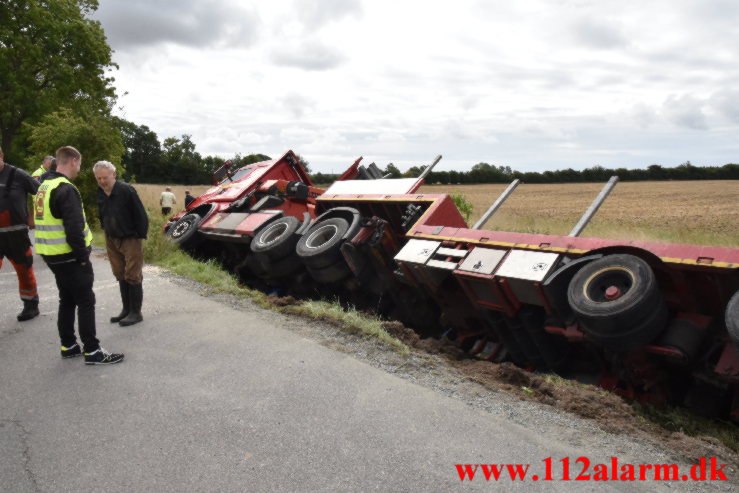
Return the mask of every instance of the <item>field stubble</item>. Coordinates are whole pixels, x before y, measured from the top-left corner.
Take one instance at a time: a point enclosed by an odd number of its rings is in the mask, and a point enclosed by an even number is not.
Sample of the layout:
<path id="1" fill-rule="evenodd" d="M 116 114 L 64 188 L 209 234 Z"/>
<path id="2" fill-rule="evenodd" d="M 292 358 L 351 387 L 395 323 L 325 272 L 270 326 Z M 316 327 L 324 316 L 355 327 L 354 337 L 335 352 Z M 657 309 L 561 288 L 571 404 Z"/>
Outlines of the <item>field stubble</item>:
<path id="1" fill-rule="evenodd" d="M 648 241 L 660 241 L 738 247 L 739 243 L 739 181 L 722 181 L 627 182 L 618 184 L 582 235 L 593 237 Z M 521 184 L 486 225 L 485 229 L 564 235 L 568 234 L 603 186 L 599 183 L 580 183 L 576 184 Z M 481 216 L 508 185 L 427 185 L 420 190 L 425 193 L 461 193 L 473 204 L 472 224 Z"/>
<path id="2" fill-rule="evenodd" d="M 739 247 L 739 180 L 723 181 L 693 181 L 631 182 L 619 183 L 584 232 L 583 236 L 631 240 L 654 241 Z M 567 235 L 598 193 L 603 183 L 578 183 L 574 184 L 521 184 L 491 220 L 485 225 L 484 229 Z M 424 193 L 458 193 L 464 195 L 474 206 L 470 224 L 474 223 L 508 185 L 502 184 L 481 185 L 426 185 L 420 190 Z M 159 208 L 159 195 L 166 185 L 135 184 L 146 207 Z M 185 190 L 189 190 L 195 197 L 209 189 L 208 185 L 171 185 L 178 202 L 173 211 L 183 209 Z"/>

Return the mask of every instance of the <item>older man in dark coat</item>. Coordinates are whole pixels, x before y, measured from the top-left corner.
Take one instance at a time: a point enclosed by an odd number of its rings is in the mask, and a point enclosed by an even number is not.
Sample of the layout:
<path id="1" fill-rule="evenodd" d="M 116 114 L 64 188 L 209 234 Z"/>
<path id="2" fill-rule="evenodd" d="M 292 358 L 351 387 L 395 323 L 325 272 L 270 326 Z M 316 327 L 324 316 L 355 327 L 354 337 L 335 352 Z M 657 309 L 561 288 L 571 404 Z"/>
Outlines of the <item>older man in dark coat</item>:
<path id="1" fill-rule="evenodd" d="M 143 321 L 141 310 L 143 299 L 143 288 L 142 290 L 144 256 L 143 243 L 148 231 L 148 217 L 142 203 L 135 190 L 131 185 L 116 179 L 116 171 L 114 165 L 107 161 L 99 161 L 92 168 L 99 186 L 97 194 L 100 221 L 105 233 L 107 252 L 113 273 L 119 283 L 123 308 L 120 314 L 110 318 L 111 323 L 117 322 L 122 326 L 132 325 Z"/>

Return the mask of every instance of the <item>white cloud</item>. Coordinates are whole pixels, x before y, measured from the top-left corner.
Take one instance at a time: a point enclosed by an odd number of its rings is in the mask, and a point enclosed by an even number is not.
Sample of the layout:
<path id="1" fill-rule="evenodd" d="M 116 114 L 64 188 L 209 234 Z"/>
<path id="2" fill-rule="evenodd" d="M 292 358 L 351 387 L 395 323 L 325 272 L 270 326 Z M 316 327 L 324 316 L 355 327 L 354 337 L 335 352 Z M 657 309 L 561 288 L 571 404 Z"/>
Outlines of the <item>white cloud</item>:
<path id="1" fill-rule="evenodd" d="M 729 88 L 722 88 L 714 93 L 710 99 L 710 104 L 717 112 L 735 123 L 739 123 L 739 89 Z"/>
<path id="2" fill-rule="evenodd" d="M 248 46 L 255 42 L 259 25 L 259 18 L 252 10 L 233 3 L 215 0 L 104 0 L 94 16 L 103 24 L 109 41 L 116 50 L 121 51 L 151 47 L 164 43 L 204 48 L 210 46 L 241 45 Z"/>
<path id="3" fill-rule="evenodd" d="M 282 100 L 284 105 L 292 115 L 297 118 L 301 118 L 307 110 L 311 109 L 315 106 L 315 102 L 309 97 L 302 94 L 294 93 L 289 93 Z"/>
<path id="4" fill-rule="evenodd" d="M 614 49 L 627 47 L 629 43 L 628 38 L 621 32 L 619 28 L 611 23 L 599 19 L 587 18 L 577 20 L 571 27 L 576 42 L 581 43 L 586 46 L 598 49 Z"/>
<path id="5" fill-rule="evenodd" d="M 638 103 L 629 109 L 629 118 L 640 128 L 647 128 L 657 121 L 657 114 L 653 108 L 643 103 Z"/>
<path id="6" fill-rule="evenodd" d="M 677 125 L 689 128 L 703 130 L 708 128 L 705 114 L 703 110 L 703 102 L 699 100 L 691 95 L 683 95 L 679 96 L 671 95 L 664 101 L 662 111 L 668 120 Z"/>
<path id="7" fill-rule="evenodd" d="M 305 25 L 307 29 L 314 29 L 331 22 L 335 22 L 349 16 L 361 17 L 362 11 L 362 5 L 360 0 L 296 0 L 294 5 L 300 19 Z"/>
<path id="8" fill-rule="evenodd" d="M 295 43 L 290 46 L 282 46 L 274 50 L 271 56 L 271 60 L 278 66 L 282 66 L 298 68 L 308 70 L 322 71 L 337 68 L 347 59 L 337 48 L 326 45 L 318 41 L 312 40 L 307 42 Z"/>
<path id="9" fill-rule="evenodd" d="M 400 167 L 425 163 L 439 153 L 444 155 L 440 170 L 490 161 L 523 170 L 589 166 L 640 167 L 656 162 L 721 164 L 739 159 L 735 136 L 739 131 L 739 93 L 733 89 L 739 79 L 739 31 L 734 27 L 739 5 L 729 1 L 668 0 L 605 2 L 579 0 L 495 2 L 461 0 L 457 3 L 420 1 L 273 0 L 269 2 L 225 0 L 104 0 L 98 14 L 121 67 L 114 75 L 126 118 L 148 126 L 162 138 L 190 133 L 200 153 L 263 152 L 274 156 L 294 147 L 318 171 L 346 166 L 362 154 L 380 163 L 394 162 Z"/>

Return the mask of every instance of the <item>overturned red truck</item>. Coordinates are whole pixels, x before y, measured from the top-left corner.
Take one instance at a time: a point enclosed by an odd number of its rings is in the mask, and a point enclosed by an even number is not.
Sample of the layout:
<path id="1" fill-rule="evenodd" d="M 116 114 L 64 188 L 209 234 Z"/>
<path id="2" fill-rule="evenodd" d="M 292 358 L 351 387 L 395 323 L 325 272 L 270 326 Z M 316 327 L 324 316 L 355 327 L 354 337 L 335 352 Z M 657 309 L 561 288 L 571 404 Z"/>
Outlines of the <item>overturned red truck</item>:
<path id="1" fill-rule="evenodd" d="M 292 150 L 284 156 L 232 170 L 228 164 L 215 173 L 215 185 L 165 226 L 165 233 L 184 248 L 207 257 L 216 257 L 245 279 L 301 296 L 332 295 L 375 310 L 382 317 L 398 320 L 425 336 L 446 336 L 473 356 L 497 362 L 508 360 L 524 368 L 556 372 L 567 377 L 582 378 L 630 398 L 652 403 L 684 405 L 704 414 L 739 419 L 739 249 L 589 238 L 578 236 L 618 180 L 614 176 L 568 236 L 483 230 L 484 224 L 519 183 L 514 181 L 474 226 L 468 227 L 449 195 L 416 193 L 440 156 L 417 178 L 387 179 L 374 164 L 364 167 L 358 158 L 328 190 L 314 187 Z"/>

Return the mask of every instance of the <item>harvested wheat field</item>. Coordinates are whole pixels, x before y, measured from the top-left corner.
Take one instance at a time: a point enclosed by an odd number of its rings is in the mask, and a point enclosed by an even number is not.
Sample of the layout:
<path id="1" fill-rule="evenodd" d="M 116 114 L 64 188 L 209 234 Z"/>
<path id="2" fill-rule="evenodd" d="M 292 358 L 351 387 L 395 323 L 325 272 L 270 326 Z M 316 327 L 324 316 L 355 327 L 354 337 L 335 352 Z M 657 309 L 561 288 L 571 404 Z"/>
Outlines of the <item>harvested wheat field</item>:
<path id="1" fill-rule="evenodd" d="M 160 195 L 165 189 L 165 187 L 170 186 L 176 197 L 177 202 L 173 208 L 173 212 L 177 212 L 184 209 L 184 203 L 185 191 L 189 190 L 194 197 L 197 197 L 209 189 L 211 185 L 165 185 L 143 184 L 133 184 L 138 193 L 145 207 L 156 209 L 160 207 L 159 202 Z"/>
<path id="2" fill-rule="evenodd" d="M 629 182 L 619 183 L 584 232 L 585 236 L 739 247 L 739 181 L 667 181 L 663 182 Z M 521 184 L 492 219 L 486 224 L 485 229 L 567 235 L 604 185 L 599 183 L 580 183 L 576 184 Z M 427 185 L 420 190 L 425 193 L 456 193 L 464 195 L 475 207 L 469 224 L 474 223 L 508 185 Z M 166 185 L 135 184 L 136 188 L 146 207 L 159 208 L 159 195 Z M 174 212 L 183 209 L 185 190 L 189 190 L 196 197 L 208 189 L 209 185 L 170 185 L 178 200 Z"/>
<path id="3" fill-rule="evenodd" d="M 739 247 L 739 180 L 727 181 L 695 181 L 629 182 L 619 183 L 581 236 Z M 564 235 L 568 234 L 603 186 L 602 182 L 573 184 L 521 184 L 486 225 L 485 229 Z M 474 206 L 470 225 L 481 216 L 508 185 L 427 185 L 420 190 L 425 193 L 458 193 L 464 195 Z"/>

